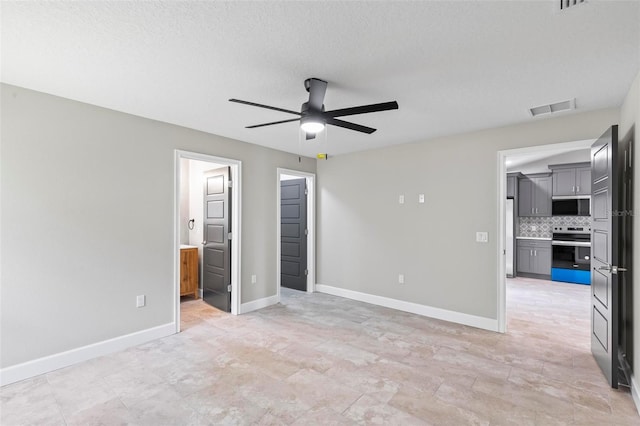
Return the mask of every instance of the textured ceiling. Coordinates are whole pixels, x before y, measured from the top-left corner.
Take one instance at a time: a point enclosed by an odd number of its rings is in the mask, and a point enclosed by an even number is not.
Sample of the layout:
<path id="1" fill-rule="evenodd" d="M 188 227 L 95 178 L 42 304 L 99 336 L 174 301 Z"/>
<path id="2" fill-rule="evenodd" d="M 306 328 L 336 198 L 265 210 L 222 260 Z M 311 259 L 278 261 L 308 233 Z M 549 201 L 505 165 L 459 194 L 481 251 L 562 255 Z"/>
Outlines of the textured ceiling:
<path id="1" fill-rule="evenodd" d="M 527 108 L 576 97 L 577 112 L 620 105 L 640 67 L 640 1 L 590 1 L 560 13 L 558 1 L 511 1 L 341 2 L 7 2 L 1 2 L 1 81 L 125 112 L 304 155 L 344 153 L 532 120 Z M 329 81 L 325 104 L 327 110 L 397 99 L 400 110 L 344 118 L 379 130 L 371 136 L 333 127 L 315 142 L 302 141 L 296 123 L 248 130 L 245 126 L 292 117 L 287 114 L 227 102 L 231 97 L 297 110 L 308 96 L 302 82 L 310 76 Z"/>

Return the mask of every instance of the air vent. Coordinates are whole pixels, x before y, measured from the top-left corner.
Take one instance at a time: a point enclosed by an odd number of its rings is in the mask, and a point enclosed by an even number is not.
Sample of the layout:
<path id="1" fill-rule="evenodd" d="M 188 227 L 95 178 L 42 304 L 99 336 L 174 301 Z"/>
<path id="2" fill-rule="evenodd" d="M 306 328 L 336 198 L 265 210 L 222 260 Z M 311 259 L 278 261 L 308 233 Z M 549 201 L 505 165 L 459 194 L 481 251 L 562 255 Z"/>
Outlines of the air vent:
<path id="1" fill-rule="evenodd" d="M 531 108 L 529 110 L 532 117 L 536 117 L 542 115 L 555 113 L 565 111 L 571 110 L 575 109 L 575 99 L 563 101 Z"/>
<path id="2" fill-rule="evenodd" d="M 560 0 L 560 10 L 565 10 L 569 8 L 577 5 L 582 4 L 586 1 L 584 0 Z"/>

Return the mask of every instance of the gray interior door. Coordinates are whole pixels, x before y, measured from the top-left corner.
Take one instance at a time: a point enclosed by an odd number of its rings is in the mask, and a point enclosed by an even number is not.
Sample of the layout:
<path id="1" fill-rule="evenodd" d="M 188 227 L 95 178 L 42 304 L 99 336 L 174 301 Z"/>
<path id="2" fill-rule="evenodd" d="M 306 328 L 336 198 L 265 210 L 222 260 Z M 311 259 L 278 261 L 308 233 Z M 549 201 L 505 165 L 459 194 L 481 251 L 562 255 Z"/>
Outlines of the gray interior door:
<path id="1" fill-rule="evenodd" d="M 293 289 L 307 291 L 307 213 L 306 178 L 282 181 L 281 182 L 281 285 Z"/>
<path id="2" fill-rule="evenodd" d="M 623 268 L 618 267 L 618 276 L 621 302 L 620 307 L 620 324 L 619 359 L 622 369 L 625 374 L 626 383 L 630 383 L 630 378 L 634 368 L 633 361 L 634 357 L 633 304 L 633 234 L 633 156 L 633 137 L 634 129 L 632 128 L 626 137 L 622 138 L 619 145 L 621 168 L 620 184 L 621 188 L 621 213 L 619 217 L 619 229 L 620 249 L 619 258 Z"/>
<path id="3" fill-rule="evenodd" d="M 619 186 L 618 177 L 618 149 L 617 126 L 608 129 L 591 147 L 592 199 L 592 211 L 591 306 L 591 350 L 598 364 L 612 387 L 618 388 L 619 294 L 617 267 L 618 263 L 618 225 L 619 199 L 618 192 Z"/>
<path id="4" fill-rule="evenodd" d="M 230 171 L 228 166 L 218 169 L 204 172 L 204 198 L 203 231 L 204 235 L 203 248 L 202 284 L 203 288 L 203 301 L 223 311 L 230 312 L 231 304 L 231 293 L 229 289 L 231 284 L 231 240 L 230 236 L 231 224 L 231 190 L 229 182 Z"/>

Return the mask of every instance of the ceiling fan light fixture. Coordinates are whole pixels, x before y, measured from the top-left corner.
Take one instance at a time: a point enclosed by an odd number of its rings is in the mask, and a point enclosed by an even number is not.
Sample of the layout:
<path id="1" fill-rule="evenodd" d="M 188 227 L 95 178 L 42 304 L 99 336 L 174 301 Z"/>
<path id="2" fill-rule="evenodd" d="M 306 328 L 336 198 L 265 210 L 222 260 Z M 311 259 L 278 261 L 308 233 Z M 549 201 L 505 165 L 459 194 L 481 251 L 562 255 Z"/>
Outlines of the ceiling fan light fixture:
<path id="1" fill-rule="evenodd" d="M 309 119 L 302 119 L 300 127 L 306 133 L 316 134 L 320 132 L 324 129 L 325 125 L 322 121 L 318 119 L 311 118 Z"/>

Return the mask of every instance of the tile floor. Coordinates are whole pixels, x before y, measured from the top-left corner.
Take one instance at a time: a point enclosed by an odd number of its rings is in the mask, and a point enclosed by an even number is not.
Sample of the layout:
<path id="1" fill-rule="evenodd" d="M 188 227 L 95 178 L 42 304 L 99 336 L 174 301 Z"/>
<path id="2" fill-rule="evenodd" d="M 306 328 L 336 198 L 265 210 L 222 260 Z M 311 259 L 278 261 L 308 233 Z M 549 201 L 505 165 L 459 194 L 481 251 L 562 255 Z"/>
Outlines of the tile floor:
<path id="1" fill-rule="evenodd" d="M 427 424 L 440 425 L 640 425 L 640 419 L 628 392 L 609 389 L 589 352 L 589 287 L 518 278 L 508 283 L 508 333 L 503 335 L 321 294 L 309 294 L 282 289 L 282 304 L 237 317 L 219 312 L 200 301 L 184 301 L 182 333 L 1 388 L 1 425 L 155 425 L 267 424 L 316 425 L 384 424 L 399 425 Z"/>

